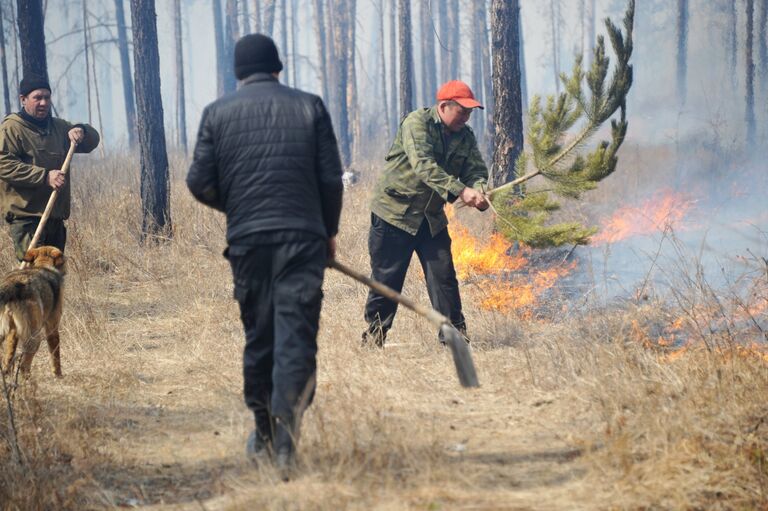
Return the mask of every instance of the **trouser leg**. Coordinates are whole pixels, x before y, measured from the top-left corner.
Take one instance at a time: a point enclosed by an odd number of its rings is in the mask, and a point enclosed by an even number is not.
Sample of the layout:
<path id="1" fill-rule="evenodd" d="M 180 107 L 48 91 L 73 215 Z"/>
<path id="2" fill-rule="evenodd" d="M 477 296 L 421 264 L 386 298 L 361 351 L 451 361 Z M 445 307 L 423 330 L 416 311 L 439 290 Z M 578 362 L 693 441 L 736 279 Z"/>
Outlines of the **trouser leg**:
<path id="1" fill-rule="evenodd" d="M 274 331 L 271 281 L 270 276 L 270 260 L 261 251 L 255 250 L 244 256 L 230 258 L 235 278 L 235 296 L 238 301 L 246 339 L 243 356 L 244 398 L 246 405 L 254 414 L 257 432 L 266 442 L 273 437 L 273 427 L 270 410 L 270 401 L 273 388 L 272 381 L 274 339 Z"/>
<path id="2" fill-rule="evenodd" d="M 466 330 L 465 320 L 463 315 L 458 283 L 451 253 L 451 240 L 447 229 L 443 230 L 434 237 L 430 236 L 429 230 L 422 227 L 417 235 L 418 240 L 416 251 L 424 271 L 429 296 L 432 306 L 451 321 L 463 334 Z"/>
<path id="3" fill-rule="evenodd" d="M 415 237 L 372 214 L 372 221 L 369 236 L 369 250 L 373 280 L 380 282 L 396 291 L 401 292 L 409 264 L 413 253 L 415 242 Z M 382 340 L 392 326 L 398 304 L 370 290 L 368 295 L 364 317 L 369 326 L 368 333 L 380 335 Z"/>
<path id="4" fill-rule="evenodd" d="M 295 442 L 302 413 L 311 403 L 314 396 L 316 365 L 317 341 L 322 295 L 322 283 L 327 257 L 326 243 L 322 240 L 283 244 L 273 257 L 281 262 L 275 264 L 274 285 L 274 363 L 272 373 L 273 389 L 271 398 L 272 412 L 278 422 L 275 443 L 276 451 L 292 448 L 292 444 L 284 445 L 288 442 L 286 435 L 280 435 L 281 430 L 290 433 L 289 437 Z"/>

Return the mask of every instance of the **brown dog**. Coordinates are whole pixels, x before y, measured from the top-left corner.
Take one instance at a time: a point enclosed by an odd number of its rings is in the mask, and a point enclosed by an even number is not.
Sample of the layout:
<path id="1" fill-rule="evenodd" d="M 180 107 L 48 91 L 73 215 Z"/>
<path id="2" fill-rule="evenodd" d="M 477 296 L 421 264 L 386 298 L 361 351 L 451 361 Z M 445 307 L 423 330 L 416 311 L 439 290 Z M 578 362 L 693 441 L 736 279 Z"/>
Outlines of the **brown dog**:
<path id="1" fill-rule="evenodd" d="M 64 255 L 58 248 L 46 246 L 28 250 L 23 260 L 31 265 L 25 268 L 14 270 L 7 274 L 0 283 L 0 343 L 4 338 L 5 346 L 2 368 L 4 374 L 8 374 L 12 367 L 17 346 L 21 344 L 21 357 L 18 370 L 25 375 L 29 374 L 32 360 L 38 349 L 45 334 L 51 356 L 52 370 L 57 377 L 61 376 L 59 341 L 59 324 L 62 312 L 62 289 L 64 273 Z"/>

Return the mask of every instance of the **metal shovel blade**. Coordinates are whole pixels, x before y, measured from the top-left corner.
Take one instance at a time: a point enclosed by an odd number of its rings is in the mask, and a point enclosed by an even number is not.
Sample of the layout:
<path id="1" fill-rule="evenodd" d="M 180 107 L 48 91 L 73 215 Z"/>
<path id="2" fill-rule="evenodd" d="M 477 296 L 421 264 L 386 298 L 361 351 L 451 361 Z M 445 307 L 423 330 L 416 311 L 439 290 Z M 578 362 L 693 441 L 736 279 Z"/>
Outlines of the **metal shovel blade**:
<path id="1" fill-rule="evenodd" d="M 444 340 L 450 348 L 460 383 L 463 387 L 479 387 L 479 383 L 473 360 L 469 346 L 459 331 L 454 327 L 447 323 L 443 323 L 440 328 Z"/>

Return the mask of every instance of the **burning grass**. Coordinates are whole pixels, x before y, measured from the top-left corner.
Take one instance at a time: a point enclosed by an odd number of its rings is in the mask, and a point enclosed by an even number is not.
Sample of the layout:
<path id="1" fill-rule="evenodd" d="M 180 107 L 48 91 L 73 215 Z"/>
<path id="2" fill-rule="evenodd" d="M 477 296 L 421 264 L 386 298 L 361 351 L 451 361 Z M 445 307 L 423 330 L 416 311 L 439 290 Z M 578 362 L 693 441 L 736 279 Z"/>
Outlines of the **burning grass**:
<path id="1" fill-rule="evenodd" d="M 140 247 L 136 171 L 124 160 L 113 160 L 92 169 L 77 168 L 63 331 L 64 380 L 54 382 L 47 373 L 46 353 L 39 353 L 33 368 L 34 384 L 17 390 L 13 403 L 23 464 L 10 460 L 8 413 L 0 412 L 0 510 L 89 509 L 178 504 L 178 509 L 234 509 L 759 509 L 767 505 L 768 365 L 763 355 L 768 275 L 762 267 L 724 291 L 715 291 L 697 276 L 695 265 L 670 297 L 647 286 L 642 299 L 598 307 L 562 309 L 568 302 L 557 295 L 564 278 L 586 270 L 558 257 L 543 265 L 532 251 L 510 251 L 501 239 L 484 244 L 483 227 L 453 232 L 459 275 L 482 388 L 469 392 L 458 387 L 450 358 L 437 344 L 434 329 L 406 311 L 400 312 L 385 351 L 370 351 L 359 346 L 365 290 L 337 273 L 327 273 L 321 332 L 317 397 L 305 417 L 301 445 L 303 463 L 300 478 L 283 485 L 270 469 L 254 470 L 241 457 L 251 424 L 240 398 L 242 333 L 231 291 L 229 268 L 223 257 L 223 218 L 192 203 L 178 178 L 184 162 L 174 160 L 173 214 L 176 226 L 172 243 Z M 362 270 L 366 269 L 367 189 L 354 189 L 347 195 L 338 258 Z M 423 278 L 413 267 L 403 292 L 426 304 Z M 494 285 L 503 290 L 504 309 L 486 306 Z M 0 247 L 0 259 L 8 270 L 13 256 L 8 242 Z M 482 223 L 484 216 L 469 212 L 462 224 Z M 547 277 L 544 266 L 560 268 L 569 275 Z"/>

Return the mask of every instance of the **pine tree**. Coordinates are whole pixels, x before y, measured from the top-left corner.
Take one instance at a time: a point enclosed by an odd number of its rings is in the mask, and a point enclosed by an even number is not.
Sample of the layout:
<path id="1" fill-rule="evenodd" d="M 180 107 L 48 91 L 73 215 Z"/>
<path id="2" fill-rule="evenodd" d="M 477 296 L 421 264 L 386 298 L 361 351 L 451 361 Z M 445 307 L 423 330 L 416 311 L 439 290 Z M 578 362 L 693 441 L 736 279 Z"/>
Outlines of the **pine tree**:
<path id="1" fill-rule="evenodd" d="M 577 55 L 571 75 L 561 74 L 564 91 L 556 96 L 549 96 L 544 104 L 539 96 L 534 97 L 529 108 L 527 128 L 530 151 L 521 153 L 515 164 L 516 179 L 489 192 L 498 215 L 497 226 L 507 237 L 533 247 L 559 246 L 565 244 L 587 244 L 596 230 L 576 222 L 547 225 L 550 214 L 561 206 L 550 194 L 578 200 L 584 192 L 594 189 L 600 181 L 615 171 L 618 159 L 616 154 L 624 139 L 628 124 L 626 118 L 626 98 L 632 83 L 632 67 L 629 62 L 633 49 L 634 0 L 630 0 L 623 23 L 625 33 L 607 18 L 605 24 L 617 60 L 610 81 L 606 82 L 611 61 L 606 54 L 604 38 L 599 35 L 590 68 L 585 72 L 582 66 L 582 58 Z M 581 154 L 588 139 L 619 110 L 619 120 L 611 119 L 611 141 L 603 141 L 591 152 L 585 155 Z M 528 181 L 537 176 L 542 176 L 547 184 L 542 188 L 528 187 Z M 576 127 L 575 135 L 568 133 Z"/>

